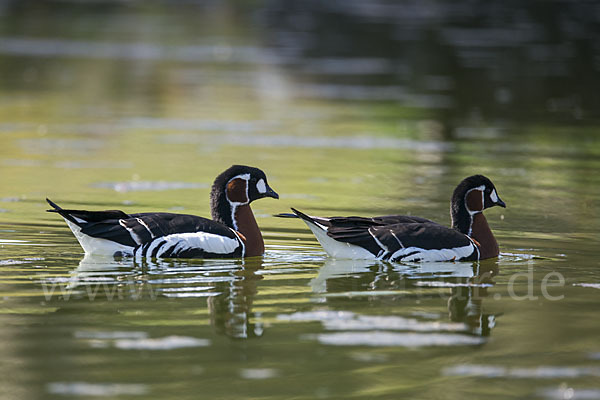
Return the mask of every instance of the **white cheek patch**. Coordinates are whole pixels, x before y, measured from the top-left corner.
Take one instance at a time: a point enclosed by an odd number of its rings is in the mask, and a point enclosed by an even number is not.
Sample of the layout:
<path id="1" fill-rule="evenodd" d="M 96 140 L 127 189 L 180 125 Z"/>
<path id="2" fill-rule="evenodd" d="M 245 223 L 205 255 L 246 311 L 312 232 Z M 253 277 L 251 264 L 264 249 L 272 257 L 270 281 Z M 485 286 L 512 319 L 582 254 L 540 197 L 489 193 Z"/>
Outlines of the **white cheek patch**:
<path id="1" fill-rule="evenodd" d="M 490 195 L 490 199 L 492 200 L 492 202 L 496 203 L 498 201 L 498 197 L 496 192 L 494 188 L 494 191 L 493 189 Z"/>
<path id="2" fill-rule="evenodd" d="M 266 193 L 266 185 L 263 179 L 261 179 L 257 182 L 256 187 L 258 192 L 262 194 Z"/>

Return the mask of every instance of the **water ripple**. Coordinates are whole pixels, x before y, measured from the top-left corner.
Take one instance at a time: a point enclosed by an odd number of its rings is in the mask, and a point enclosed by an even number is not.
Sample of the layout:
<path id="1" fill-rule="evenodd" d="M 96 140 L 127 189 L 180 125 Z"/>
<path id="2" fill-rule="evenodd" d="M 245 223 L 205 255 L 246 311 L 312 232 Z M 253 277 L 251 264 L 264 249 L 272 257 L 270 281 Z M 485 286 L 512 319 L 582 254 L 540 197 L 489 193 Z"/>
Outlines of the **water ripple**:
<path id="1" fill-rule="evenodd" d="M 163 60 L 200 63 L 226 62 L 231 63 L 266 64 L 284 64 L 284 58 L 275 56 L 267 50 L 261 48 L 248 46 L 235 46 L 215 44 L 184 46 L 165 46 L 147 43 L 127 43 L 73 40 L 55 38 L 11 37 L 0 37 L 0 54 L 4 54 L 43 57 L 85 57 L 95 59 L 155 60 L 156 61 Z"/>
<path id="2" fill-rule="evenodd" d="M 324 328 L 331 330 L 408 330 L 421 332 L 444 331 L 464 331 L 466 327 L 462 323 L 453 323 L 431 322 L 432 321 L 423 322 L 415 319 L 411 319 L 397 316 L 375 316 L 361 315 L 351 319 L 328 319 L 323 321 Z"/>
<path id="3" fill-rule="evenodd" d="M 437 333 L 429 334 L 403 333 L 372 331 L 366 332 L 344 332 L 319 334 L 315 335 L 316 339 L 323 344 L 339 346 L 381 346 L 388 347 L 393 346 L 408 347 L 412 348 L 430 346 L 451 346 L 480 345 L 487 341 L 481 337 L 453 334 L 441 334 Z"/>
<path id="4" fill-rule="evenodd" d="M 115 191 L 123 193 L 135 191 L 163 191 L 170 190 L 193 189 L 204 189 L 209 187 L 209 184 L 199 183 L 178 182 L 160 181 L 126 181 L 124 182 L 101 182 L 92 185 L 93 187 L 111 189 Z"/>
<path id="5" fill-rule="evenodd" d="M 562 385 L 558 388 L 550 388 L 538 390 L 537 393 L 541 396 L 551 400 L 595 400 L 600 399 L 600 389 L 585 389 L 568 387 L 567 385 Z"/>
<path id="6" fill-rule="evenodd" d="M 180 144 L 190 144 L 194 143 L 201 144 L 208 142 L 212 144 L 229 145 L 234 142 L 238 146 L 277 148 L 283 147 L 298 148 L 329 148 L 362 150 L 379 149 L 392 149 L 431 152 L 444 152 L 451 151 L 454 147 L 452 143 L 437 141 L 426 141 L 403 138 L 381 137 L 366 134 L 354 136 L 338 136 L 334 137 L 314 136 L 295 136 L 282 134 L 274 135 L 248 134 L 244 135 L 234 134 L 204 135 L 176 134 L 159 137 L 161 142 Z"/>
<path id="7" fill-rule="evenodd" d="M 340 311 L 318 310 L 307 312 L 298 312 L 291 314 L 281 314 L 276 317 L 280 320 L 291 321 L 320 321 L 326 329 L 331 330 L 408 330 L 421 332 L 444 331 L 465 331 L 465 325 L 461 323 L 447 323 L 427 321 L 425 322 L 415 319 L 398 316 L 380 316 L 360 315 L 347 311 Z"/>
<path id="8" fill-rule="evenodd" d="M 575 286 L 577 286 L 587 288 L 591 288 L 600 289 L 600 283 L 576 283 L 572 285 Z"/>
<path id="9" fill-rule="evenodd" d="M 442 373 L 448 376 L 471 376 L 487 378 L 509 377 L 511 378 L 530 379 L 532 378 L 545 379 L 590 377 L 600 377 L 600 367 L 574 367 L 552 366 L 542 366 L 529 368 L 511 367 L 495 366 L 491 365 L 461 364 L 451 367 L 445 368 Z"/>
<path id="10" fill-rule="evenodd" d="M 47 392 L 54 394 L 80 396 L 100 396 L 111 397 L 125 395 L 143 395 L 148 393 L 148 386 L 143 384 L 109 383 L 68 382 L 54 382 L 47 385 Z"/>
<path id="11" fill-rule="evenodd" d="M 320 321 L 325 329 L 339 331 L 334 333 L 324 333 L 304 335 L 308 339 L 314 339 L 324 344 L 346 346 L 351 345 L 416 347 L 435 346 L 478 345 L 486 342 L 486 338 L 464 334 L 468 331 L 466 325 L 461 323 L 448 323 L 429 321 L 425 321 L 397 316 L 380 316 L 358 315 L 352 312 L 346 311 L 316 310 L 305 312 L 298 312 L 290 314 L 281 314 L 277 316 L 277 320 L 299 322 Z M 393 332 L 395 331 L 412 331 L 410 332 Z"/>
<path id="12" fill-rule="evenodd" d="M 181 348 L 196 347 L 202 347 L 209 346 L 211 342 L 207 339 L 201 339 L 190 337 L 173 335 L 161 338 L 122 339 L 119 339 L 114 342 L 116 348 L 128 350 L 169 350 Z"/>
<path id="13" fill-rule="evenodd" d="M 139 331 L 75 331 L 74 337 L 80 339 L 94 339 L 98 340 L 119 339 L 145 339 L 149 335 L 145 332 Z"/>
<path id="14" fill-rule="evenodd" d="M 275 378 L 278 374 L 277 370 L 269 368 L 248 368 L 240 370 L 240 376 L 244 379 L 248 379 L 253 380 L 262 379 Z"/>

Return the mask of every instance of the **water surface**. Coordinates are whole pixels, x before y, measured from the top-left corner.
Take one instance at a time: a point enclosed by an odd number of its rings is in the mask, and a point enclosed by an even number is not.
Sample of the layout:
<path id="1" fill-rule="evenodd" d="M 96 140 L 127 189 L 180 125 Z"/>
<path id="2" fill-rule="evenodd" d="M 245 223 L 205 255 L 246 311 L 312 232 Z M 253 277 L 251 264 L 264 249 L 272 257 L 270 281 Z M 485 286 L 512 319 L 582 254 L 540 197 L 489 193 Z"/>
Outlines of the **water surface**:
<path id="1" fill-rule="evenodd" d="M 399 7 L 387 1 L 309 6 L 278 1 L 254 5 L 144 3 L 22 7 L 16 2 L 0 2 L 0 355 L 0 380 L 4 398 L 391 398 L 599 398 L 600 388 L 599 300 L 600 190 L 597 96 L 597 13 L 592 1 L 581 8 L 566 4 L 542 18 L 535 6 L 487 6 L 445 2 Z M 137 265 L 132 260 L 85 256 L 63 221 L 46 212 L 45 196 L 64 206 L 132 212 L 165 211 L 209 215 L 208 196 L 213 177 L 235 162 L 262 167 L 281 200 L 261 199 L 252 206 L 267 243 L 264 257 L 242 260 L 151 260 Z M 292 207 L 318 215 L 376 215 L 398 213 L 420 215 L 449 225 L 449 197 L 459 180 L 477 172 L 491 177 L 509 208 L 488 210 L 486 216 L 500 243 L 501 257 L 476 263 L 395 264 L 329 259 L 300 221 L 271 217 Z"/>

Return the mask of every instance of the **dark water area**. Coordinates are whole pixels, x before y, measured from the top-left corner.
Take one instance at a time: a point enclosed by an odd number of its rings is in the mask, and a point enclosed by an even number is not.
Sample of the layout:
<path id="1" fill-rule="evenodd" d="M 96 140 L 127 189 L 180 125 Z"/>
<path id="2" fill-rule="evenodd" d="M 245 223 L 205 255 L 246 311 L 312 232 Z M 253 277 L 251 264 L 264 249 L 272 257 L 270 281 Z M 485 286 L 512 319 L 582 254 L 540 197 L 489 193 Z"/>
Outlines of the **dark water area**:
<path id="1" fill-rule="evenodd" d="M 571 123 L 585 119 L 598 120 L 599 62 L 600 17 L 598 2 L 542 1 L 410 1 L 406 2 L 384 1 L 369 2 L 353 1 L 320 2 L 316 1 L 283 1 L 265 11 L 267 26 L 266 36 L 274 46 L 300 60 L 293 69 L 299 74 L 331 85 L 320 93 L 336 98 L 386 100 L 438 109 L 437 117 L 450 126 L 474 118 L 500 123 L 538 122 L 550 120 Z M 366 86 L 352 87 L 357 74 Z"/>
<path id="2" fill-rule="evenodd" d="M 600 1 L 12 1 L 0 0 L 0 360 L 0 399 L 124 398 L 299 399 L 495 398 L 562 399 L 600 399 L 600 323 L 597 318 L 600 289 L 600 125 Z M 209 188 L 215 176 L 233 163 L 260 166 L 281 198 L 257 201 L 252 206 L 266 243 L 265 256 L 242 260 L 148 260 L 144 262 L 86 255 L 62 220 L 47 212 L 46 196 L 69 208 L 178 212 L 209 216 Z M 330 259 L 301 221 L 272 217 L 293 207 L 319 216 L 413 214 L 449 225 L 449 198 L 460 179 L 478 172 L 491 178 L 508 208 L 485 211 L 500 246 L 500 257 L 475 263 L 392 263 Z"/>
<path id="3" fill-rule="evenodd" d="M 166 89 L 157 73 L 139 74 L 131 63 L 198 62 L 277 65 L 294 78 L 294 97 L 358 101 L 381 101 L 432 111 L 450 137 L 455 137 L 465 122 L 487 123 L 503 127 L 516 123 L 544 123 L 581 124 L 597 122 L 600 99 L 598 94 L 600 65 L 600 14 L 598 2 L 548 1 L 377 1 L 156 2 L 62 2 L 4 1 L 1 10 L 3 14 L 1 53 L 16 56 L 11 60 L 3 60 L 3 85 L 7 88 L 38 87 L 46 74 L 57 74 L 60 62 L 54 57 L 106 59 L 116 58 L 107 89 L 124 97 L 133 89 L 156 95 Z M 39 56 L 46 62 L 32 64 L 29 70 L 22 70 L 23 57 Z M 202 44 L 203 40 L 216 32 L 218 43 Z M 248 36 L 252 38 L 253 46 L 243 45 Z M 56 85 L 62 80 L 50 79 Z"/>

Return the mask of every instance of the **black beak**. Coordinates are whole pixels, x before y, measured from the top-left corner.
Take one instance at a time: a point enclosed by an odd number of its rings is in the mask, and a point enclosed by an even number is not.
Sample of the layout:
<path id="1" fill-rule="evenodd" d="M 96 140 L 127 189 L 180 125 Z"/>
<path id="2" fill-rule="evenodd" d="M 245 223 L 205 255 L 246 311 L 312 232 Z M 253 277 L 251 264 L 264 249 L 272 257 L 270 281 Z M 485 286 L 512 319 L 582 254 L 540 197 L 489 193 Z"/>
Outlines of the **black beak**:
<path id="1" fill-rule="evenodd" d="M 265 194 L 264 193 L 264 197 L 271 197 L 275 199 L 279 199 L 279 195 L 271 188 L 268 186 L 267 185 L 267 190 Z"/>
<path id="2" fill-rule="evenodd" d="M 499 198 L 498 199 L 495 203 L 495 205 L 499 206 L 503 208 L 506 208 L 506 204 Z"/>

